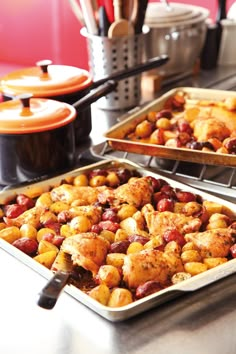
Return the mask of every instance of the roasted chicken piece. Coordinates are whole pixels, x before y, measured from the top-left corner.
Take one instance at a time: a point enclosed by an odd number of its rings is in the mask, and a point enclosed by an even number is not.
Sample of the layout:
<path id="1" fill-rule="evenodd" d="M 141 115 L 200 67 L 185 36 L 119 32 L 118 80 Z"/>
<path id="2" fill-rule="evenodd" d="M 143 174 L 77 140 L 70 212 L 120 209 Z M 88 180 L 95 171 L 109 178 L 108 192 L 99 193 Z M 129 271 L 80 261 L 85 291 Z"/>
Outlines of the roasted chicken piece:
<path id="1" fill-rule="evenodd" d="M 71 255 L 72 260 L 74 265 L 78 265 L 87 270 L 92 272 L 94 277 L 97 273 L 100 266 L 105 263 L 106 256 L 108 252 L 109 247 L 109 243 L 103 238 L 92 232 L 86 232 L 88 233 L 83 233 L 72 236 L 65 239 L 62 244 L 61 250 Z"/>
<path id="2" fill-rule="evenodd" d="M 143 284 L 148 281 L 158 281 L 162 285 L 168 285 L 172 276 L 178 272 L 184 271 L 183 265 L 181 259 L 179 255 L 173 252 L 162 252 L 158 250 L 152 249 L 148 249 L 137 253 L 133 253 L 126 255 L 124 259 L 123 272 L 123 279 L 130 289 L 136 289 L 139 285 Z"/>
<path id="3" fill-rule="evenodd" d="M 196 120 L 196 121 L 194 125 L 194 135 L 197 139 L 199 141 L 206 141 L 211 138 L 216 138 L 222 141 L 226 138 L 230 136 L 231 133 L 229 129 L 225 124 L 225 123 L 215 118 L 210 118 L 206 120 L 200 120 L 202 119 Z"/>
<path id="4" fill-rule="evenodd" d="M 125 203 L 132 205 L 138 208 L 150 203 L 151 201 L 153 189 L 150 183 L 146 177 L 141 177 L 143 178 L 132 179 L 127 183 L 120 186 L 114 190 L 112 189 L 108 189 L 103 192 L 99 194 L 99 200 L 103 205 L 107 202 L 113 205 L 119 205 Z"/>
<path id="5" fill-rule="evenodd" d="M 38 229 L 41 224 L 40 219 L 43 214 L 47 212 L 47 211 L 45 208 L 41 207 L 34 207 L 28 210 L 27 210 L 21 214 L 17 217 L 16 218 L 12 218 L 4 217 L 4 222 L 9 226 L 16 226 L 20 228 L 23 224 L 29 224 L 33 226 L 37 229 Z"/>
<path id="6" fill-rule="evenodd" d="M 148 212 L 144 214 L 145 219 L 147 224 L 147 227 L 151 236 L 163 235 L 166 230 L 173 229 L 177 229 L 180 233 L 184 234 L 192 232 L 199 230 L 202 224 L 201 220 L 195 217 L 189 216 L 179 213 L 175 213 L 167 211 L 162 212 L 154 211 L 152 212 Z"/>
<path id="7" fill-rule="evenodd" d="M 93 204 L 97 201 L 98 195 L 100 191 L 107 187 L 99 187 L 95 188 L 88 186 L 75 186 L 67 184 L 63 184 L 59 186 L 54 188 L 53 188 L 51 192 L 50 192 L 52 200 L 55 202 L 56 201 L 61 201 L 70 204 L 74 201 L 79 200 L 81 201 L 81 205 L 88 205 Z"/>
<path id="8" fill-rule="evenodd" d="M 82 206 L 75 206 L 70 208 L 66 213 L 69 219 L 71 219 L 77 216 L 78 216 L 82 215 L 87 217 L 91 222 L 91 224 L 95 224 L 101 221 L 102 209 L 103 208 L 91 205 L 86 205 Z"/>
<path id="9" fill-rule="evenodd" d="M 214 257 L 227 257 L 229 253 L 230 249 L 234 242 L 233 237 L 235 234 L 235 230 L 230 229 L 226 228 L 220 228 L 218 229 L 214 229 L 206 231 L 187 234 L 185 236 L 186 241 L 191 241 L 199 249 L 200 253 L 203 258 Z"/>

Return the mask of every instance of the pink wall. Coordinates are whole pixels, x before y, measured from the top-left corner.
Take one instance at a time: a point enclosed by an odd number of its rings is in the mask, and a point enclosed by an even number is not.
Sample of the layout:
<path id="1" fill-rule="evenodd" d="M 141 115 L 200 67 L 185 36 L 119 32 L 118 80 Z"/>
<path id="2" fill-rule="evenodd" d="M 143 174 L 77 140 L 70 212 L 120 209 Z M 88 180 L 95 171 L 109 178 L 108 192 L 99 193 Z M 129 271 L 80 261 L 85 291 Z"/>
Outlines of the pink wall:
<path id="1" fill-rule="evenodd" d="M 60 64 L 73 65 L 87 69 L 87 53 L 85 40 L 81 37 L 80 32 L 81 25 L 73 13 L 68 0 L 9 0 L 1 2 L 0 21 L 0 62 L 16 63 L 22 65 L 33 65 L 37 60 L 46 59 L 52 59 L 54 63 Z M 206 7 L 210 10 L 211 17 L 215 19 L 217 8 L 218 0 L 212 0 L 208 1 L 204 0 L 184 0 L 180 1 L 172 0 L 172 2 L 178 2 Z M 227 0 L 227 9 L 235 1 Z"/>

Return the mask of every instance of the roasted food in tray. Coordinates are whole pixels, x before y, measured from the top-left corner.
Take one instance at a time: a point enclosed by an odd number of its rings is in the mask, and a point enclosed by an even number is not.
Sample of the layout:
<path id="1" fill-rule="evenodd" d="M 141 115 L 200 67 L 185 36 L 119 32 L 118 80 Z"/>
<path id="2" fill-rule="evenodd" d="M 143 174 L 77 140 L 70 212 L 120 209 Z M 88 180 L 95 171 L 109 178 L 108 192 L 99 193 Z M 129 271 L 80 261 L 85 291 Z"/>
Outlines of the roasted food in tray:
<path id="1" fill-rule="evenodd" d="M 109 130 L 105 135 L 111 145 L 114 149 L 157 156 L 166 158 L 211 164 L 220 164 L 232 166 L 236 165 L 236 118 L 236 94 L 231 92 L 215 90 L 187 88 L 178 88 L 168 92 L 160 98 L 144 107 L 138 112 Z"/>
<path id="2" fill-rule="evenodd" d="M 201 284 L 195 285 L 196 289 L 217 279 L 217 272 L 212 278 L 204 277 L 214 269 L 219 269 L 220 277 L 228 275 L 229 270 L 220 271 L 221 267 L 233 261 L 236 256 L 236 211 L 233 204 L 140 168 L 124 160 L 118 161 L 101 162 L 75 171 L 57 178 L 13 190 L 3 191 L 0 195 L 1 208 L 0 245 L 4 248 L 4 243 L 9 245 L 8 250 L 23 254 L 27 264 L 27 259 L 41 267 L 40 264 L 53 272 L 58 271 L 70 272 L 69 284 L 74 296 L 103 316 L 113 320 L 126 318 L 135 314 L 135 311 L 127 312 L 127 306 L 136 306 L 140 301 L 149 306 L 154 302 L 148 303 L 150 295 L 158 297 L 172 288 L 188 282 L 202 275 Z M 77 287 L 92 301 L 81 299 Z M 119 317 L 113 317 L 115 310 L 123 310 Z M 145 307 L 137 307 L 138 312 L 145 311 Z M 232 265 L 230 272 L 234 269 Z"/>

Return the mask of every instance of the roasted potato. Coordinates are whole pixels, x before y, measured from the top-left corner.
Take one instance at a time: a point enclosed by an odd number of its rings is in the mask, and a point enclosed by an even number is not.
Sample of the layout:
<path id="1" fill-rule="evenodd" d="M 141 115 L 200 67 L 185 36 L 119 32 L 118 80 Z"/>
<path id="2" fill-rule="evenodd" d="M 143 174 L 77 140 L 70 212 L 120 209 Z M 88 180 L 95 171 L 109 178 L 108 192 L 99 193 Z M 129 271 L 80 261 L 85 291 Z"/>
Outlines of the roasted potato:
<path id="1" fill-rule="evenodd" d="M 129 304 L 133 302 L 133 299 L 132 294 L 128 289 L 122 288 L 116 288 L 112 290 L 108 303 L 108 306 L 111 307 L 121 307 Z"/>

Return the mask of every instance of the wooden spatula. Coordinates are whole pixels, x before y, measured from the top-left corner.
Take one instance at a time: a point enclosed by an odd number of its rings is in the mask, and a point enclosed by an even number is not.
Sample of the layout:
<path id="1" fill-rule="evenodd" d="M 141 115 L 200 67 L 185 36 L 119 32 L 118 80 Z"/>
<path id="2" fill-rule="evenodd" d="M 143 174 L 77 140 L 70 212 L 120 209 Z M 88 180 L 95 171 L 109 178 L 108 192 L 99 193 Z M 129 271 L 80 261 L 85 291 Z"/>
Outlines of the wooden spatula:
<path id="1" fill-rule="evenodd" d="M 135 34 L 134 33 L 134 29 L 132 23 L 126 19 L 123 18 L 122 11 L 122 1 L 120 0 L 113 0 L 114 14 L 115 21 L 113 22 L 109 28 L 108 33 L 108 37 L 110 38 L 126 36 Z"/>

